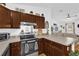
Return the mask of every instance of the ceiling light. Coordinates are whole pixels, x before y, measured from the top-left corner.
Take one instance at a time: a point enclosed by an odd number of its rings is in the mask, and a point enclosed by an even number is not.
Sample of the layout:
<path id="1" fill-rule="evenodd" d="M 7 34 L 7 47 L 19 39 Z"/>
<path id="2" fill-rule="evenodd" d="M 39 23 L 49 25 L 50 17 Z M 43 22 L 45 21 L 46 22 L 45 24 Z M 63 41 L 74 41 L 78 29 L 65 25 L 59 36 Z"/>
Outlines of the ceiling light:
<path id="1" fill-rule="evenodd" d="M 66 22 L 72 22 L 73 21 L 69 13 L 68 13 L 66 18 Z"/>
<path id="2" fill-rule="evenodd" d="M 67 17 L 68 18 L 70 18 L 70 14 L 68 12 Z"/>

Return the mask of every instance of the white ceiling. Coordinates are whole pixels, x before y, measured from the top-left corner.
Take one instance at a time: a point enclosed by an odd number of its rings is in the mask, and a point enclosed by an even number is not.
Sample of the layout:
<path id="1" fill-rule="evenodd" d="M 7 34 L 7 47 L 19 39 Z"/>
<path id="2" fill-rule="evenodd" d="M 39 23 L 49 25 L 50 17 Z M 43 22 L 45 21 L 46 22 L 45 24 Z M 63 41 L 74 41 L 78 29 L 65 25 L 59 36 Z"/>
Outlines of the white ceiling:
<path id="1" fill-rule="evenodd" d="M 51 14 L 52 18 L 58 21 L 62 21 L 62 19 L 65 19 L 65 17 L 66 19 L 68 12 L 73 19 L 76 18 L 74 19 L 78 18 L 79 20 L 79 3 L 20 3 L 20 5 L 27 5 L 39 7 L 46 8 L 50 8 L 51 10 Z M 18 4 L 19 4 L 19 3 L 18 2 Z M 76 15 L 78 16 L 75 16 Z"/>
<path id="2" fill-rule="evenodd" d="M 21 3 L 19 4 L 25 5 L 29 5 L 42 7 L 50 7 L 48 8 L 52 7 L 50 8 L 57 7 L 78 7 L 79 5 L 79 3 Z"/>

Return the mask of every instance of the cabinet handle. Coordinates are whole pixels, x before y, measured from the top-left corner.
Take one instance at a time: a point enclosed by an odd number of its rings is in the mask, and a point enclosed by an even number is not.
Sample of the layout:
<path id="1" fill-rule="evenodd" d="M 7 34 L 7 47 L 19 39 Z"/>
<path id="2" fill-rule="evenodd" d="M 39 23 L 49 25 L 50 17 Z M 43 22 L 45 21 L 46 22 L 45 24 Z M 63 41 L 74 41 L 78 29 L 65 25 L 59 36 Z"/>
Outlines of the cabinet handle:
<path id="1" fill-rule="evenodd" d="M 15 44 L 14 46 L 16 46 Z"/>

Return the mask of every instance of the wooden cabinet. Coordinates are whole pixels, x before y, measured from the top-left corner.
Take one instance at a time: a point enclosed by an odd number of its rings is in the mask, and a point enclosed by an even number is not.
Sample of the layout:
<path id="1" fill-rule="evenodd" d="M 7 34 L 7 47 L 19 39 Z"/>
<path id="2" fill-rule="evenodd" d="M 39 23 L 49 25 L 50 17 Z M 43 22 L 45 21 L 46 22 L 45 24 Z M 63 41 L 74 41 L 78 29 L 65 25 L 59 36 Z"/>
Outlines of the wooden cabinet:
<path id="1" fill-rule="evenodd" d="M 38 39 L 38 44 L 39 50 L 38 48 L 39 53 L 37 54 L 40 54 L 44 52 L 44 48 L 43 44 L 44 46 L 43 40 L 40 40 L 44 38 L 42 38 L 40 39 Z"/>
<path id="2" fill-rule="evenodd" d="M 0 5 L 0 28 L 10 28 L 11 26 L 11 20 L 10 22 L 11 19 L 10 14 L 10 10 Z"/>
<path id="3" fill-rule="evenodd" d="M 20 27 L 21 17 L 21 13 L 16 11 L 11 11 L 11 19 L 12 23 L 10 24 L 12 24 L 12 28 L 19 28 Z"/>
<path id="4" fill-rule="evenodd" d="M 15 43 L 11 43 L 10 46 L 10 55 L 13 56 L 20 56 L 21 54 L 21 42 L 13 42 Z"/>
<path id="5" fill-rule="evenodd" d="M 21 13 L 21 21 L 29 22 L 34 23 L 35 23 L 35 16 L 33 15 L 28 14 L 24 13 Z"/>
<path id="6" fill-rule="evenodd" d="M 35 23 L 36 17 L 37 16 L 33 15 L 29 14 L 29 22 L 34 23 Z"/>
<path id="7" fill-rule="evenodd" d="M 22 13 L 21 14 L 21 20 L 23 23 L 23 21 L 25 22 L 29 22 L 29 18 L 30 18 L 28 14 Z"/>
<path id="8" fill-rule="evenodd" d="M 33 15 L 29 14 L 21 13 L 21 21 L 30 22 L 32 23 L 36 23 L 38 25 L 34 28 L 45 28 L 45 18 L 40 16 Z"/>
<path id="9" fill-rule="evenodd" d="M 35 21 L 36 21 L 37 26 L 35 27 L 38 28 L 45 28 L 45 19 L 46 18 L 37 16 Z"/>
<path id="10" fill-rule="evenodd" d="M 36 28 L 41 28 L 39 29 L 45 28 L 45 18 L 40 16 L 28 14 L 29 13 L 23 13 L 16 11 L 11 10 L 7 8 L 0 5 L 0 28 L 20 28 L 20 22 L 24 22 L 22 21 L 26 22 L 35 23 L 38 25 L 36 26 L 34 27 Z"/>
<path id="11" fill-rule="evenodd" d="M 67 46 L 54 42 L 44 38 L 40 39 L 38 41 L 39 45 L 38 43 L 39 54 L 43 53 L 48 56 L 65 56 L 69 55 L 69 54 L 71 50 L 72 49 L 67 50 L 67 48 L 71 48 L 71 46 Z"/>
<path id="12" fill-rule="evenodd" d="M 39 22 L 40 20 L 39 27 L 40 28 L 45 28 L 45 18 L 43 17 L 38 18 L 40 19 Z"/>
<path id="13" fill-rule="evenodd" d="M 49 56 L 53 55 L 53 50 L 51 45 L 51 41 L 47 40 L 43 38 L 44 42 L 44 51 L 45 55 Z M 49 43 L 50 43 L 50 44 L 49 45 Z M 47 48 L 46 49 L 46 47 L 47 47 Z"/>

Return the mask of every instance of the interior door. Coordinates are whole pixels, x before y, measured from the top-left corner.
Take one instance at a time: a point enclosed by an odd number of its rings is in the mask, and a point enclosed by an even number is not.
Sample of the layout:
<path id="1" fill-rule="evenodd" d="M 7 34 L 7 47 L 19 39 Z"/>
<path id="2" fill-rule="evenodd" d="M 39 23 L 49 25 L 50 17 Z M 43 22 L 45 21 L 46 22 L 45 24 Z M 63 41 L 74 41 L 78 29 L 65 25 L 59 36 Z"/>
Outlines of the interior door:
<path id="1" fill-rule="evenodd" d="M 65 32 L 68 33 L 74 33 L 75 35 L 75 23 L 66 23 L 65 26 Z"/>

